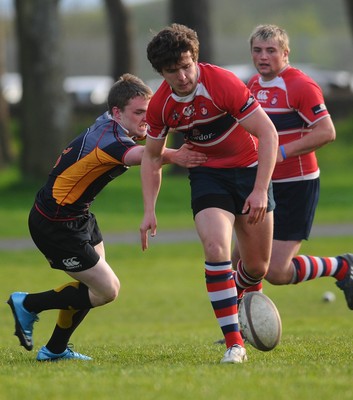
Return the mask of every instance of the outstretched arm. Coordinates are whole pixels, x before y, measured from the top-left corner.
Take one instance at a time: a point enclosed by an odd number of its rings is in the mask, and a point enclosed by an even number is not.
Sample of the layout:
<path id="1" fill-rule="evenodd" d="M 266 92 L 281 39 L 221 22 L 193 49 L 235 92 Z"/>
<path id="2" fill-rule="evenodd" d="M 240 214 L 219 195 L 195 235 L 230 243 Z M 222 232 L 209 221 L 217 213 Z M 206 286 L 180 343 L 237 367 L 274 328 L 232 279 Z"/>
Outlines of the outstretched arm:
<path id="1" fill-rule="evenodd" d="M 162 163 L 163 161 L 162 156 L 166 140 L 154 139 L 147 137 L 141 165 L 141 176 L 144 205 L 144 215 L 143 220 L 140 226 L 140 231 L 142 250 L 146 250 L 148 247 L 148 232 L 151 231 L 151 236 L 155 236 L 157 228 L 157 219 L 155 213 L 155 207 L 161 184 L 162 176 Z"/>
<path id="2" fill-rule="evenodd" d="M 253 224 L 264 221 L 267 210 L 268 196 L 267 194 L 269 185 L 276 161 L 278 145 L 278 135 L 274 125 L 263 109 L 260 106 L 255 112 L 241 122 L 241 125 L 249 132 L 258 138 L 258 166 L 256 178 L 253 190 L 246 200 L 244 206 L 244 213 L 249 210 L 248 223 Z"/>
<path id="3" fill-rule="evenodd" d="M 195 147 L 191 144 L 187 143 L 182 145 L 179 149 L 175 149 L 165 148 L 162 159 L 164 164 L 176 164 L 182 167 L 190 168 L 198 166 L 202 164 L 207 161 L 207 156 L 203 153 L 192 150 Z"/>
<path id="4" fill-rule="evenodd" d="M 175 149 L 165 148 L 162 157 L 162 164 L 176 164 L 182 167 L 190 168 L 198 166 L 202 164 L 207 160 L 207 156 L 203 153 L 192 150 L 194 146 L 191 144 L 183 144 L 179 149 Z M 143 155 L 145 146 L 138 145 L 131 148 L 126 155 L 124 159 L 124 164 L 131 166 L 136 165 L 140 165 L 142 160 Z"/>

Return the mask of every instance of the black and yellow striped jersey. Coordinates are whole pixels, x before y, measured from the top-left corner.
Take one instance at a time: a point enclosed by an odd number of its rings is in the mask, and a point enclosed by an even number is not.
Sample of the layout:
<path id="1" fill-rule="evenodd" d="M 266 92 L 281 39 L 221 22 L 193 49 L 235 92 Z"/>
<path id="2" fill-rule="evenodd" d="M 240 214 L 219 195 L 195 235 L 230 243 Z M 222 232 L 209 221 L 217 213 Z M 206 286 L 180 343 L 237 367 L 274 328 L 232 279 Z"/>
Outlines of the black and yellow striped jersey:
<path id="1" fill-rule="evenodd" d="M 127 171 L 128 167 L 124 163 L 124 158 L 126 154 L 136 143 L 130 138 L 122 127 L 106 112 L 96 119 L 95 123 L 84 132 L 73 140 L 62 152 L 52 170 L 46 183 L 39 191 L 36 196 L 36 208 L 49 219 L 60 220 L 74 219 L 86 213 L 98 193 L 112 180 Z"/>

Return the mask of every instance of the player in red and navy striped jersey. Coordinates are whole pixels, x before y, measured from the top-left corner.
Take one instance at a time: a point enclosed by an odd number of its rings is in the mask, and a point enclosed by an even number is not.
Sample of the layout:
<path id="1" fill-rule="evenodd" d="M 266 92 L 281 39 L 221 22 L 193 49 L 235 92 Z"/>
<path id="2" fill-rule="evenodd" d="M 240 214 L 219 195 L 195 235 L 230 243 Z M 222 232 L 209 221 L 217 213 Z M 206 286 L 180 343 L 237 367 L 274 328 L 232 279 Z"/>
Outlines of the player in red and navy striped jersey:
<path id="1" fill-rule="evenodd" d="M 348 307 L 353 310 L 353 255 L 349 253 L 334 257 L 322 257 L 298 255 L 302 241 L 309 238 L 319 197 L 319 179 L 320 172 L 315 151 L 335 139 L 335 129 L 325 104 L 321 89 L 313 79 L 289 64 L 289 38 L 284 29 L 274 25 L 261 25 L 254 30 L 250 38 L 251 55 L 258 74 L 249 80 L 248 85 L 251 92 L 273 122 L 278 132 L 279 142 L 276 164 L 273 175 L 273 189 L 276 206 L 274 213 L 274 236 L 271 260 L 266 280 L 275 285 L 292 284 L 327 276 L 335 277 L 337 286 L 344 291 Z M 239 259 L 239 249 L 235 248 L 232 259 L 235 264 Z"/>
<path id="2" fill-rule="evenodd" d="M 207 161 L 201 166 L 189 170 L 191 188 L 192 206 L 196 228 L 203 246 L 205 258 L 206 287 L 216 317 L 224 335 L 227 349 L 221 363 L 240 363 L 246 360 L 246 353 L 239 329 L 237 309 L 237 289 L 232 274 L 231 254 L 232 230 L 236 230 L 244 261 L 241 271 L 248 286 L 256 285 L 266 274 L 271 250 L 274 206 L 270 182 L 278 146 L 276 128 L 242 81 L 228 71 L 213 65 L 198 63 L 199 44 L 196 32 L 183 25 L 173 24 L 155 35 L 147 47 L 147 54 L 153 68 L 161 74 L 165 80 L 152 98 L 147 112 L 148 132 L 142 164 L 142 183 L 145 206 L 144 218 L 141 224 L 141 239 L 143 250 L 148 246 L 147 233 L 156 234 L 155 204 L 161 182 L 161 158 L 169 131 L 181 135 L 199 151 L 207 154 Z"/>

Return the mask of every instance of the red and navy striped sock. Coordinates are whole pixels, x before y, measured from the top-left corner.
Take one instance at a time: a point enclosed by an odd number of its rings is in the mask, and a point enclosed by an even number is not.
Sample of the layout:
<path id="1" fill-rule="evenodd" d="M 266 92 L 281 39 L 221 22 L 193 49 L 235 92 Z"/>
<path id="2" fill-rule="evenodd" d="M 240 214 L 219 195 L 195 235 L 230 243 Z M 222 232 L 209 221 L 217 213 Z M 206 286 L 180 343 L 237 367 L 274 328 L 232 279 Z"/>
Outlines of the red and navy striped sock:
<path id="1" fill-rule="evenodd" d="M 240 260 L 239 260 L 237 265 L 237 269 L 236 273 L 234 277 L 236 284 L 238 292 L 238 297 L 241 298 L 243 294 L 244 291 L 259 291 L 259 289 L 262 289 L 262 279 L 256 279 L 250 276 L 245 269 L 244 263 Z"/>
<path id="2" fill-rule="evenodd" d="M 232 272 L 232 266 L 230 261 L 215 263 L 205 262 L 205 269 L 206 285 L 208 293 L 214 312 L 225 338 L 227 348 L 237 344 L 244 346 L 243 340 L 240 333 L 238 318 L 237 291 Z"/>
<path id="3" fill-rule="evenodd" d="M 331 276 L 338 280 L 342 280 L 346 275 L 349 266 L 347 261 L 340 256 L 336 257 L 318 257 L 314 256 L 298 255 L 292 259 L 295 269 L 295 273 L 291 283 L 294 284 L 322 277 Z"/>
<path id="4" fill-rule="evenodd" d="M 251 292 L 258 292 L 262 293 L 263 291 L 263 285 L 262 280 L 261 282 L 246 289 L 245 290 L 246 293 Z"/>

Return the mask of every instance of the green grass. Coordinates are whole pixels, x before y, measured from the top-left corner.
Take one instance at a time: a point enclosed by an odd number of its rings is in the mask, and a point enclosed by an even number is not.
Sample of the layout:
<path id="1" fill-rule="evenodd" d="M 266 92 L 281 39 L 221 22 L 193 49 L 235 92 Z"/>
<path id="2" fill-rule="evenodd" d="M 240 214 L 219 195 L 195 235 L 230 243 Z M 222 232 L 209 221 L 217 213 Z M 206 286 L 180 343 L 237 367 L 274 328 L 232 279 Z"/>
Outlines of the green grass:
<path id="1" fill-rule="evenodd" d="M 154 245 L 144 254 L 137 245 L 107 245 L 107 258 L 122 282 L 122 289 L 117 302 L 92 310 L 72 338 L 76 350 L 90 355 L 95 359 L 91 362 L 39 363 L 35 361 L 36 352 L 50 336 L 56 317 L 56 311 L 43 312 L 34 330 L 35 347 L 33 352 L 25 352 L 13 335 L 14 324 L 11 312 L 5 302 L 12 291 L 19 290 L 34 292 L 56 287 L 68 281 L 62 272 L 50 270 L 42 256 L 34 250 L 2 252 L 2 268 L 0 313 L 2 320 L 0 327 L 0 399 L 76 399 L 80 397 L 87 399 L 116 399 L 219 400 L 234 398 L 259 399 L 312 400 L 313 396 L 324 400 L 351 399 L 353 315 L 347 308 L 342 293 L 335 287 L 333 278 L 326 278 L 295 286 L 274 287 L 265 283 L 265 291 L 276 303 L 282 317 L 283 333 L 281 344 L 271 352 L 260 352 L 247 345 L 249 362 L 241 365 L 219 365 L 225 347 L 212 343 L 221 337 L 221 332 L 213 315 L 204 284 L 203 257 L 199 243 L 177 243 L 168 245 Z M 315 238 L 303 245 L 303 253 L 333 255 L 345 252 L 353 240 L 353 236 L 322 239 Z M 338 296 L 334 303 L 322 303 L 322 293 L 327 290 L 333 291 Z"/>
<path id="2" fill-rule="evenodd" d="M 353 116 L 336 123 L 337 140 L 317 151 L 321 173 L 321 196 L 315 219 L 315 224 L 336 223 L 353 223 L 353 180 L 351 168 L 353 164 L 352 143 Z M 132 167 L 129 171 L 108 185 L 99 195 L 91 208 L 97 215 L 100 226 L 104 233 L 128 231 L 138 231 L 143 212 L 139 167 Z M 26 185 L 21 181 L 18 170 L 14 167 L 0 172 L 0 232 L 0 238 L 28 237 L 27 220 L 29 210 L 33 203 L 39 185 Z M 186 176 L 173 176 L 168 173 L 168 167 L 164 167 L 163 182 L 157 206 L 157 213 L 159 229 L 173 229 L 194 228 L 190 204 L 190 193 L 189 182 Z"/>
<path id="3" fill-rule="evenodd" d="M 265 292 L 274 300 L 281 314 L 283 326 L 282 341 L 276 349 L 267 353 L 259 352 L 248 345 L 249 362 L 241 365 L 219 365 L 224 350 L 223 346 L 212 344 L 222 336 L 209 303 L 204 283 L 203 256 L 200 243 L 178 243 L 161 245 L 151 244 L 150 249 L 143 254 L 138 245 L 107 245 L 107 258 L 122 282 L 122 289 L 117 301 L 104 307 L 92 310 L 85 321 L 72 338 L 77 350 L 95 357 L 91 363 L 69 362 L 42 364 L 35 362 L 36 352 L 51 334 L 57 313 L 53 311 L 42 313 L 39 324 L 35 324 L 35 347 L 33 352 L 27 352 L 18 345 L 18 340 L 13 336 L 14 322 L 6 301 L 10 293 L 17 290 L 35 292 L 57 287 L 68 281 L 62 272 L 50 270 L 41 254 L 35 250 L 1 251 L 0 310 L 0 398 L 9 400 L 76 399 L 81 396 L 85 399 L 161 400 L 226 400 L 233 398 L 252 400 L 311 400 L 315 397 L 324 400 L 347 400 L 352 398 L 352 339 L 353 335 L 352 312 L 348 310 L 341 292 L 336 287 L 332 278 L 321 279 L 295 286 L 274 287 L 265 283 Z M 338 141 L 318 151 L 322 174 L 321 199 L 314 223 L 353 223 L 353 179 L 351 173 L 352 157 L 350 144 Z M 139 178 L 139 168 L 135 167 L 107 187 L 97 199 L 93 207 L 103 232 L 138 231 L 143 211 Z M 27 218 L 37 187 L 22 185 L 17 170 L 13 168 L 0 173 L 0 238 L 28 238 Z M 165 174 L 157 209 L 159 229 L 193 228 L 190 205 L 188 180 L 184 177 L 175 177 Z M 351 237 L 314 238 L 303 244 L 302 253 L 316 255 L 336 255 L 352 250 L 353 232 Z M 322 303 L 322 294 L 328 290 L 333 291 L 338 298 L 334 303 Z M 350 124 L 346 131 L 351 132 Z"/>
<path id="4" fill-rule="evenodd" d="M 132 167 L 130 170 L 107 186 L 94 202 L 92 209 L 97 215 L 100 226 L 104 233 L 128 231 L 138 231 L 143 213 L 142 197 L 140 185 L 139 167 Z M 353 180 L 350 168 L 345 167 L 345 165 L 352 165 L 353 160 L 351 155 L 342 155 L 339 159 L 339 152 L 333 148 L 327 157 L 324 148 L 320 154 L 324 160 L 322 167 L 321 188 L 321 196 L 314 223 L 320 224 L 331 223 L 344 223 L 353 222 L 353 209 L 352 205 L 353 193 Z M 35 193 L 39 187 L 24 185 L 19 182 L 17 172 L 11 169 L 0 174 L 0 189 L 1 193 L 0 212 L 0 238 L 28 237 L 27 221 L 28 212 L 33 203 Z M 172 176 L 166 171 L 163 178 L 163 182 L 157 206 L 157 213 L 159 229 L 171 229 L 194 228 L 190 204 L 190 193 L 189 182 L 186 176 Z M 340 164 L 333 160 L 340 159 Z M 335 151 L 337 151 L 337 159 L 335 155 Z"/>

